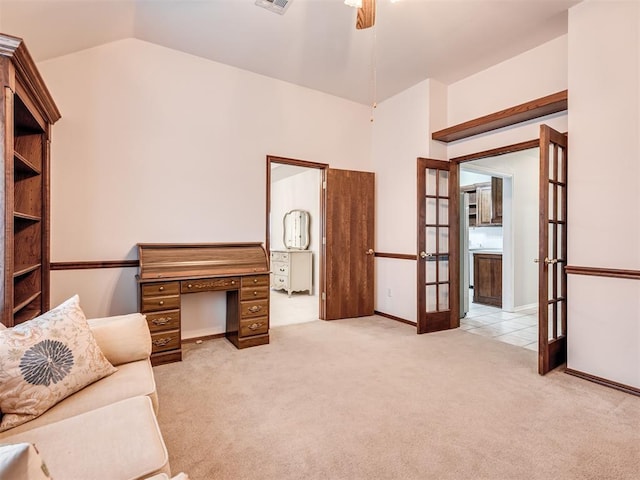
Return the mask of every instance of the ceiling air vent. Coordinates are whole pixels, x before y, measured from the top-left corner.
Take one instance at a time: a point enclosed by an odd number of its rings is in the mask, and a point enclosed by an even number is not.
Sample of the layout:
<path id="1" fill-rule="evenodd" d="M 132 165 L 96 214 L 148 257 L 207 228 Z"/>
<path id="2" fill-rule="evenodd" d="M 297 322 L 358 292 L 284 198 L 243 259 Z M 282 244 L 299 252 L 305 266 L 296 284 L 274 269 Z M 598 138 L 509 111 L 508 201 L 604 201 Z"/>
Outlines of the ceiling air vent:
<path id="1" fill-rule="evenodd" d="M 293 0 L 256 0 L 255 5 L 259 6 L 273 12 L 283 15 Z"/>

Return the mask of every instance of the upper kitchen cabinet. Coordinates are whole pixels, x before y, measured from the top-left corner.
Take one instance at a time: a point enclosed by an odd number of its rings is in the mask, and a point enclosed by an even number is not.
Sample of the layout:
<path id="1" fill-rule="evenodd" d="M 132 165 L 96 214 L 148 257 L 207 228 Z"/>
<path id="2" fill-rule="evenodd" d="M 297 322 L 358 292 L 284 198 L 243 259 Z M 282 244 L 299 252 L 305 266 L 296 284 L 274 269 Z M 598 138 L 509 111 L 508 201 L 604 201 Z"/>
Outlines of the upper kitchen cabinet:
<path id="1" fill-rule="evenodd" d="M 35 65 L 22 40 L 8 35 L 0 34 L 0 83 L 2 87 L 2 95 L 0 99 L 0 137 L 5 149 L 1 158 L 4 174 L 0 183 L 0 214 L 3 218 L 4 236 L 0 242 L 2 267 L 1 322 L 8 327 L 30 320 L 49 309 L 49 182 L 50 176 L 49 161 L 51 126 L 60 118 L 60 114 Z"/>
<path id="2" fill-rule="evenodd" d="M 491 182 L 481 183 L 461 187 L 461 192 L 466 192 L 469 196 L 469 227 L 484 226 L 497 226 L 502 225 L 502 178 L 496 177 L 492 177 Z"/>
<path id="3" fill-rule="evenodd" d="M 498 225 L 502 225 L 502 208 L 503 204 L 502 200 L 503 196 L 503 179 L 500 177 L 492 177 L 491 182 L 491 206 L 492 204 L 491 213 L 491 224 Z"/>

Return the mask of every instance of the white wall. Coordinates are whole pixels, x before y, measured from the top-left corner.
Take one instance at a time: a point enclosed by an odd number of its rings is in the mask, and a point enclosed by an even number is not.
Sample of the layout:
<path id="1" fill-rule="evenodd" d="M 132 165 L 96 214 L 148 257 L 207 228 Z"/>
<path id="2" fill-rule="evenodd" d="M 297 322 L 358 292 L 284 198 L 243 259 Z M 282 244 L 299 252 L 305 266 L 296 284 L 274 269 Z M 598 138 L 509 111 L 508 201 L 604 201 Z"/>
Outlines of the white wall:
<path id="1" fill-rule="evenodd" d="M 299 169 L 300 173 L 272 182 L 271 189 L 271 227 L 270 250 L 285 250 L 283 239 L 283 218 L 286 213 L 294 209 L 307 210 L 310 215 L 310 242 L 308 250 L 313 251 L 313 295 L 317 295 L 319 283 L 319 264 L 321 240 L 320 235 L 320 201 L 321 169 L 293 167 Z"/>
<path id="2" fill-rule="evenodd" d="M 416 195 L 417 183 L 416 174 L 417 156 L 428 156 L 428 136 L 430 120 L 430 81 L 424 81 L 395 96 L 380 103 L 376 108 L 373 126 L 373 147 L 372 154 L 373 168 L 376 175 L 376 252 L 416 255 L 416 247 Z M 381 258 L 375 260 L 376 296 L 375 309 L 410 321 L 417 322 L 416 261 Z"/>
<path id="3" fill-rule="evenodd" d="M 586 1 L 569 10 L 569 151 L 568 252 L 570 265 L 640 270 L 640 3 Z M 568 306 L 568 366 L 573 369 L 639 388 L 640 384 L 640 281 L 571 275 L 569 279 Z"/>
<path id="4" fill-rule="evenodd" d="M 448 86 L 448 126 L 454 125 L 567 89 L 567 34 Z M 536 120 L 497 130 L 470 138 L 449 143 L 447 149 L 448 158 L 533 139 L 539 137 L 539 124 L 544 123 L 562 132 L 567 131 L 567 113 L 563 112 L 545 117 L 541 120 Z"/>
<path id="5" fill-rule="evenodd" d="M 43 62 L 38 66 L 64 117 L 54 126 L 52 146 L 52 261 L 120 260 L 137 258 L 137 242 L 196 242 L 265 241 L 266 156 L 270 154 L 327 163 L 336 168 L 370 170 L 371 129 L 369 107 L 134 39 L 127 39 Z M 137 311 L 136 269 L 52 272 L 52 305 L 77 292 L 89 317 Z M 183 312 L 185 336 L 190 336 L 189 312 Z M 205 334 L 223 331 L 203 332 L 199 325 L 191 328 Z"/>

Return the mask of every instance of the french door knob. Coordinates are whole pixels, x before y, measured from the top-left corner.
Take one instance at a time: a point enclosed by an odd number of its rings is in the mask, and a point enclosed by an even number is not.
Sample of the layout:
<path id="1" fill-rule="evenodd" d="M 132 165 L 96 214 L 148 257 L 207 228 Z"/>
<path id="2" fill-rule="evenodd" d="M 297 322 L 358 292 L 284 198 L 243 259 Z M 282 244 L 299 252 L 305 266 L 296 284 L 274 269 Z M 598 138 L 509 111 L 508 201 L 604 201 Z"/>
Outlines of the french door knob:
<path id="1" fill-rule="evenodd" d="M 428 253 L 424 252 L 426 251 L 421 251 L 419 255 L 423 259 L 434 256 L 432 255 L 434 254 Z"/>
<path id="2" fill-rule="evenodd" d="M 374 250 L 373 249 L 369 249 L 364 253 L 367 255 L 372 255 L 374 254 Z"/>

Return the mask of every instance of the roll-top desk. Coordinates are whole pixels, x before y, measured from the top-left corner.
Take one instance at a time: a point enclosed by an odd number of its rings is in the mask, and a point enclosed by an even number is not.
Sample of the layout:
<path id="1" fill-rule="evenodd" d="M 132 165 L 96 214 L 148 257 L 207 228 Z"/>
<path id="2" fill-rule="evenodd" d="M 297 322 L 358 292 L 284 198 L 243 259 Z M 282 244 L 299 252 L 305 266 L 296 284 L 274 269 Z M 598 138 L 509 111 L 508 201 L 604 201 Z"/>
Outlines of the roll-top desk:
<path id="1" fill-rule="evenodd" d="M 269 343 L 269 270 L 266 252 L 260 243 L 246 243 L 160 244 L 140 243 L 138 247 L 140 270 L 138 275 L 139 309 L 146 316 L 152 338 L 152 364 L 157 365 L 181 360 L 181 295 L 209 291 L 227 291 L 226 336 L 238 349 Z"/>

